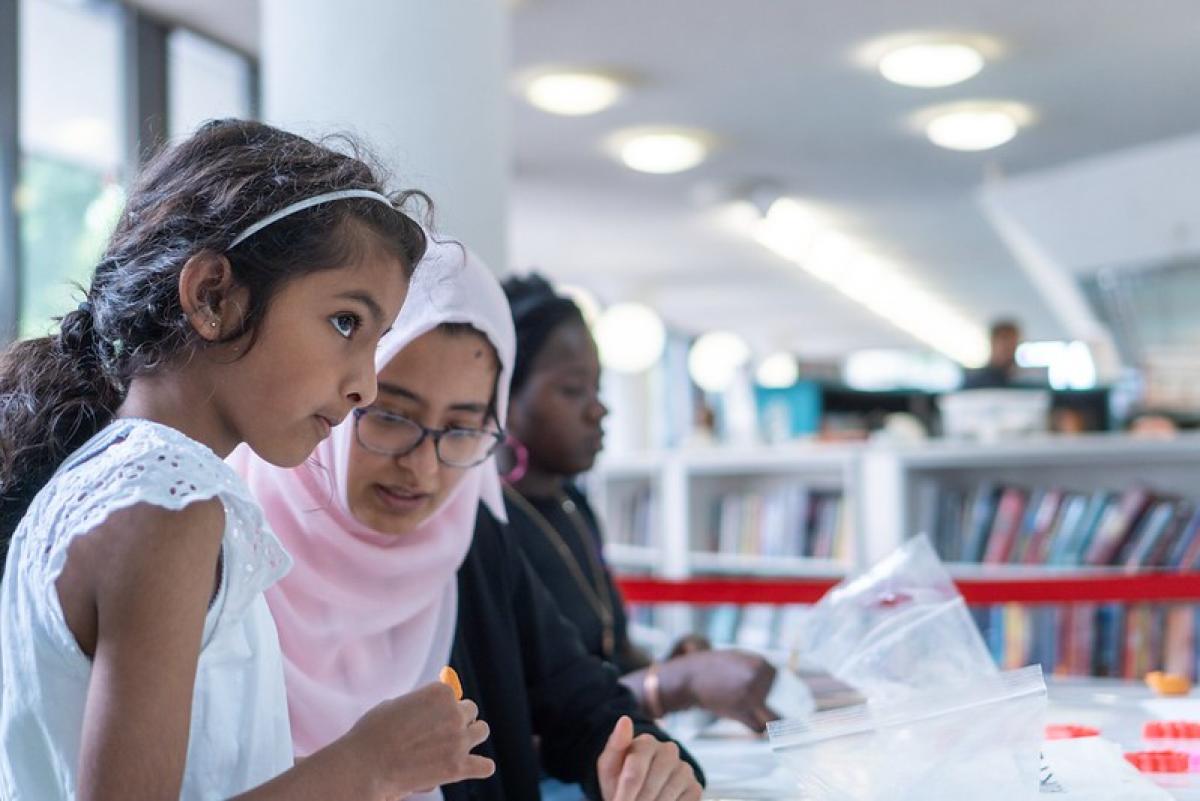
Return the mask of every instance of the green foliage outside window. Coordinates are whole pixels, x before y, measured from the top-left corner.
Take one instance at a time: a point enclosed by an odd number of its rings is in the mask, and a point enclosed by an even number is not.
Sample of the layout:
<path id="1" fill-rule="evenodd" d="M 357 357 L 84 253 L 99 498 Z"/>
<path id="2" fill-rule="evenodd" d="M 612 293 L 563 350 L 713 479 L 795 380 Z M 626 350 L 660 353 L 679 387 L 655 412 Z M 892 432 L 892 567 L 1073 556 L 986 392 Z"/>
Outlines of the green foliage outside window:
<path id="1" fill-rule="evenodd" d="M 20 222 L 21 278 L 20 337 L 41 337 L 55 329 L 54 319 L 80 303 L 82 292 L 76 285 L 86 286 L 123 204 L 123 192 L 117 183 L 94 169 L 37 155 L 27 155 L 22 161 L 22 181 L 18 196 Z"/>

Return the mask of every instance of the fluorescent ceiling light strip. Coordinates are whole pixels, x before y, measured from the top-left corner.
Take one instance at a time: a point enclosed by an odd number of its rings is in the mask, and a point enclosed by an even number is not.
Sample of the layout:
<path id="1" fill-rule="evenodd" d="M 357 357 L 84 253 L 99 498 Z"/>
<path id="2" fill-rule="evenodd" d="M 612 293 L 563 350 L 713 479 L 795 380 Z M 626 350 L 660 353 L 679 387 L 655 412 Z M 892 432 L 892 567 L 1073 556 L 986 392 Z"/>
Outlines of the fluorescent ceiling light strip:
<path id="1" fill-rule="evenodd" d="M 779 201 L 755 228 L 754 237 L 761 244 L 905 332 L 966 366 L 977 366 L 986 362 L 988 351 L 987 340 L 983 329 L 925 290 L 912 284 L 892 265 L 865 253 L 844 235 L 821 226 L 794 201 Z"/>

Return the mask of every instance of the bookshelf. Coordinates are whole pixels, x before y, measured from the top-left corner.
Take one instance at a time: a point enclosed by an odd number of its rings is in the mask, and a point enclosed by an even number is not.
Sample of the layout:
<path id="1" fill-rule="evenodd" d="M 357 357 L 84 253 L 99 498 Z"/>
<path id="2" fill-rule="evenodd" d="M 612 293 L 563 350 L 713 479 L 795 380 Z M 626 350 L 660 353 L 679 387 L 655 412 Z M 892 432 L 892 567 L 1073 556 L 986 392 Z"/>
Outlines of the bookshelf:
<path id="1" fill-rule="evenodd" d="M 610 565 L 619 568 L 622 572 L 649 573 L 655 572 L 662 560 L 661 549 L 656 547 L 630 544 L 623 542 L 606 543 L 605 550 L 605 556 Z"/>
<path id="2" fill-rule="evenodd" d="M 934 490 L 950 488 L 968 492 L 986 481 L 998 486 L 1063 487 L 1082 492 L 1102 490 L 1119 491 L 1138 484 L 1185 498 L 1200 496 L 1200 435 L 1189 435 L 1170 440 L 1143 440 L 1120 435 L 1097 434 L 1068 438 L 1043 438 L 983 445 L 979 444 L 933 441 L 918 447 L 875 447 L 862 452 L 862 485 L 870 487 L 871 502 L 863 508 L 867 562 L 874 561 L 926 526 L 922 506 Z"/>
<path id="3" fill-rule="evenodd" d="M 751 449 L 711 449 L 632 455 L 602 461 L 587 478 L 587 490 L 606 528 L 605 558 L 619 576 L 674 579 L 755 576 L 836 578 L 857 567 L 862 548 L 857 510 L 860 446 L 798 446 Z M 686 632 L 707 632 L 715 642 L 770 647 L 787 624 L 768 607 L 730 606 L 712 610 L 687 603 L 632 607 L 631 622 L 660 650 Z"/>
<path id="4" fill-rule="evenodd" d="M 1018 516 L 1037 530 L 1034 511 L 1040 502 L 1059 511 L 1065 497 L 1111 493 L 1112 514 L 1131 487 L 1147 487 L 1150 499 L 1192 510 L 1200 500 L 1200 435 L 1165 441 L 1141 440 L 1119 435 L 1090 435 L 1068 439 L 1051 437 L 991 444 L 933 441 L 919 445 L 816 445 L 644 454 L 602 462 L 588 478 L 588 488 L 608 529 L 607 557 L 618 574 L 650 581 L 743 579 L 814 584 L 835 579 L 883 557 L 907 537 L 925 529 L 940 546 L 967 537 L 970 519 L 963 508 L 985 487 L 1020 488 L 1024 504 Z M 1065 664 L 1068 671 L 1129 675 L 1157 662 L 1194 674 L 1196 645 L 1200 642 L 1200 617 L 1190 603 L 1166 602 L 1113 606 L 1078 584 L 1088 603 L 1023 605 L 995 602 L 976 611 L 981 626 L 1000 662 L 1014 663 L 1031 659 Z M 1061 512 L 1055 511 L 1043 542 L 995 551 L 987 560 L 1004 564 L 980 564 L 983 550 L 969 559 L 951 548 L 944 553 L 955 576 L 964 582 L 993 582 L 992 599 L 1001 600 L 1006 580 L 1020 582 L 1028 599 L 1030 585 L 1070 582 L 1079 577 L 1121 576 L 1139 567 L 1170 567 L 1161 548 L 1157 565 L 1132 551 L 1089 564 L 1082 549 L 1073 560 L 1051 559 L 1051 531 L 1062 525 Z M 763 604 L 667 604 L 660 608 L 638 607 L 633 620 L 676 633 L 697 629 L 727 643 L 778 645 L 802 607 L 779 603 L 773 618 Z M 825 504 L 835 503 L 840 546 L 834 551 L 783 545 L 762 533 L 780 527 L 780 508 L 789 508 L 793 526 L 799 515 L 790 496 L 799 493 Z M 940 523 L 944 499 L 961 498 L 955 524 Z M 1139 515 L 1154 507 L 1147 501 Z"/>
<path id="5" fill-rule="evenodd" d="M 922 449 L 879 449 L 863 453 L 863 481 L 872 488 L 874 501 L 868 523 L 874 553 L 884 553 L 911 533 L 926 532 L 956 576 L 1036 576 L 1049 587 L 1079 573 L 1092 576 L 1092 587 L 1107 576 L 1200 568 L 1200 437 L 1190 436 L 1158 441 L 1104 435 L 1002 443 L 987 447 L 938 442 Z M 1090 594 L 1059 604 L 998 603 L 974 608 L 974 614 L 994 656 L 1005 668 L 1035 662 L 1056 673 L 1140 678 L 1147 670 L 1161 668 L 1196 676 L 1200 621 L 1193 603 L 1119 602 Z"/>
<path id="6" fill-rule="evenodd" d="M 841 575 L 857 566 L 863 548 L 857 518 L 860 446 L 843 445 L 732 450 L 714 449 L 638 455 L 602 461 L 587 478 L 587 490 L 606 527 L 606 558 L 616 571 L 631 569 L 674 578 L 708 574 L 739 575 Z"/>
<path id="7" fill-rule="evenodd" d="M 688 556 L 693 573 L 698 575 L 761 576 L 775 576 L 840 577 L 846 573 L 846 563 L 833 559 L 821 559 L 798 556 L 765 556 L 695 551 Z"/>
<path id="8" fill-rule="evenodd" d="M 667 558 L 664 533 L 666 529 L 664 497 L 666 480 L 664 468 L 667 459 L 656 455 L 645 454 L 606 464 L 602 470 L 592 471 L 586 488 L 593 505 L 605 522 L 605 557 L 614 570 L 621 572 L 646 573 L 659 573 Z"/>

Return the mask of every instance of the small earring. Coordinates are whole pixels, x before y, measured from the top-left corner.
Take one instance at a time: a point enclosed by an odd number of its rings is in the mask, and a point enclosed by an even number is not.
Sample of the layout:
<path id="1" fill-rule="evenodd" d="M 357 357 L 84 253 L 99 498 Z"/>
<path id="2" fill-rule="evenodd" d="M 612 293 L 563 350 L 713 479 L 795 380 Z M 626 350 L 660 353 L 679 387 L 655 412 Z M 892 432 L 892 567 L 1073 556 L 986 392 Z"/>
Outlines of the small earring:
<path id="1" fill-rule="evenodd" d="M 514 484 L 522 479 L 527 472 L 529 463 L 529 453 L 528 448 L 511 434 L 507 434 L 504 443 L 512 452 L 513 463 L 506 472 L 501 475 L 502 480 L 510 484 Z"/>
<path id="2" fill-rule="evenodd" d="M 217 321 L 210 320 L 209 322 L 209 326 L 213 328 L 215 328 L 219 325 Z"/>

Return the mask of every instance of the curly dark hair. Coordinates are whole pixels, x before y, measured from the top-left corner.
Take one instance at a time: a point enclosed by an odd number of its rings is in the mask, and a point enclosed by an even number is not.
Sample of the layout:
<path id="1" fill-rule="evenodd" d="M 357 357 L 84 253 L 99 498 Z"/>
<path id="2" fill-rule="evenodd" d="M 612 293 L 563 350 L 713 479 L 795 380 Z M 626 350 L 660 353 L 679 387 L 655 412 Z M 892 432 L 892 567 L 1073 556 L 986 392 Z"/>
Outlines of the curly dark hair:
<path id="1" fill-rule="evenodd" d="M 251 343 L 273 297 L 286 282 L 306 274 L 346 265 L 369 245 L 396 256 L 409 276 L 428 245 L 423 227 L 402 210 L 418 199 L 431 215 L 430 199 L 418 190 L 392 194 L 394 210 L 374 199 L 354 198 L 316 205 L 280 220 L 231 248 L 234 238 L 253 223 L 297 201 L 332 191 L 358 189 L 384 193 L 384 178 L 361 148 L 345 136 L 318 143 L 258 122 L 223 119 L 205 124 L 191 137 L 155 157 L 139 176 L 79 308 L 62 317 L 57 335 L 14 343 L 0 357 L 0 551 L 5 547 L 32 500 L 67 456 L 110 422 L 124 398 L 132 378 L 160 370 L 204 346 L 182 310 L 178 287 L 179 274 L 188 259 L 207 250 L 228 258 L 235 281 L 249 293 L 242 328 L 227 335 L 224 342 L 249 334 Z"/>

